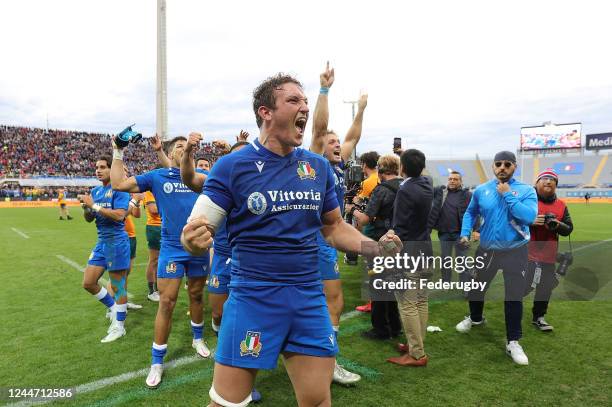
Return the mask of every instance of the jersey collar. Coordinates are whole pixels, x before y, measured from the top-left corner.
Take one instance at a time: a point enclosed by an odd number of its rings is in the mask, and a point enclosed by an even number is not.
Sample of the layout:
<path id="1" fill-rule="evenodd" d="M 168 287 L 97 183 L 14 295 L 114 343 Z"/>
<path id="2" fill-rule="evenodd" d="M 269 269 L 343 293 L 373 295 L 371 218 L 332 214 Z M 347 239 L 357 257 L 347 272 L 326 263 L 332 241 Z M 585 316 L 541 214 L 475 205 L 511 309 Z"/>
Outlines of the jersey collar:
<path id="1" fill-rule="evenodd" d="M 297 151 L 297 147 L 290 153 L 285 156 L 282 156 L 275 153 L 271 151 L 262 145 L 257 138 L 252 141 L 252 145 L 257 152 L 261 154 L 270 158 L 281 159 L 287 159 L 289 160 L 295 157 Z"/>

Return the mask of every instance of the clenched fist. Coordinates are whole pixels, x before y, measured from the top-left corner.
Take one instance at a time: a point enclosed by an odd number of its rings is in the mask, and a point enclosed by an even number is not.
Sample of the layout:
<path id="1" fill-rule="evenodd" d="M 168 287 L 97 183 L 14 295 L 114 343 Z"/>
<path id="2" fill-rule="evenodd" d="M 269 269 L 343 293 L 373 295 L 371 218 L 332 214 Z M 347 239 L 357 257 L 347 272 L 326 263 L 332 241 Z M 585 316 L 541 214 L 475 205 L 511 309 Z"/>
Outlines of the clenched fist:
<path id="1" fill-rule="evenodd" d="M 181 242 L 186 251 L 193 255 L 198 256 L 203 255 L 211 246 L 213 242 L 211 233 L 208 226 L 208 221 L 205 216 L 200 216 L 193 219 L 184 226 L 181 236 Z"/>

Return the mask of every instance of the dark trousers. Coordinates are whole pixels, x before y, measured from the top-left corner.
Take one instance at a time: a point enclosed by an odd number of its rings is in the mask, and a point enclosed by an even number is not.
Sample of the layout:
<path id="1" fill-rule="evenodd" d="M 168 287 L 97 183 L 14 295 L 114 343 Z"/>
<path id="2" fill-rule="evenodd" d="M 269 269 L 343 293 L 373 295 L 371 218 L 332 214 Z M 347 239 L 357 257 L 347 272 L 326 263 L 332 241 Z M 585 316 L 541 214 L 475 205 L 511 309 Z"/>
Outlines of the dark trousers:
<path id="1" fill-rule="evenodd" d="M 523 310 L 522 300 L 525 290 L 525 275 L 528 264 L 528 249 L 525 245 L 516 249 L 502 250 L 486 250 L 480 247 L 476 250 L 476 256 L 483 256 L 485 265 L 484 269 L 476 270 L 475 280 L 481 282 L 487 282 L 484 291 L 474 290 L 470 291 L 469 298 L 470 317 L 475 322 L 481 321 L 483 317 L 484 301 L 485 294 L 497 272 L 500 268 L 503 273 L 505 297 L 504 306 L 507 341 L 518 340 L 522 337 L 522 329 L 521 322 Z"/>
<path id="2" fill-rule="evenodd" d="M 402 327 L 397 305 L 397 303 L 393 301 L 372 301 L 371 318 L 371 323 L 376 333 L 382 337 L 397 336 L 401 331 Z"/>
<path id="3" fill-rule="evenodd" d="M 534 289 L 532 285 L 535 285 L 535 293 L 532 311 L 532 316 L 534 321 L 546 314 L 552 292 L 559 283 L 558 277 L 555 272 L 555 264 L 547 263 L 539 263 L 541 270 L 539 278 L 539 282 L 534 280 L 538 263 L 531 261 L 529 261 L 526 277 L 526 284 L 525 295 L 529 294 Z"/>
<path id="4" fill-rule="evenodd" d="M 453 257 L 453 248 L 455 251 L 455 255 L 458 257 L 464 257 L 467 253 L 467 248 L 457 244 L 460 236 L 460 232 L 442 232 L 438 231 L 438 237 L 440 242 L 441 252 L 441 256 L 443 260 L 447 257 Z M 452 269 L 442 267 L 441 272 L 442 280 L 449 283 L 452 279 Z M 461 273 L 459 276 L 460 281 L 466 281 L 470 279 L 467 273 Z"/>

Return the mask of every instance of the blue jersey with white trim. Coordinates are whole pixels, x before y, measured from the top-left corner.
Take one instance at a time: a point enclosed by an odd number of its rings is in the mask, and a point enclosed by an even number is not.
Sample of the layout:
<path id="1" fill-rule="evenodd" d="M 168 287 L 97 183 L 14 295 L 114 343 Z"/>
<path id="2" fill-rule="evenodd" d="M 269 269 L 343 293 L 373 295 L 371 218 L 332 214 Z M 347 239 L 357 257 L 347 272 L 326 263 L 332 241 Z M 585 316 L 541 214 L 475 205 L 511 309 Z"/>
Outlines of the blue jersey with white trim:
<path id="1" fill-rule="evenodd" d="M 98 186 L 92 189 L 91 194 L 93 200 L 95 204 L 99 204 L 102 208 L 111 209 L 123 209 L 127 211 L 129 203 L 130 197 L 129 193 L 112 190 L 110 183 L 105 186 Z M 95 213 L 95 221 L 99 240 L 103 241 L 107 241 L 119 238 L 127 238 L 127 234 L 124 221 L 115 221 L 98 213 Z"/>
<path id="2" fill-rule="evenodd" d="M 166 250 L 173 250 L 178 254 L 187 254 L 180 241 L 182 230 L 185 225 L 197 198 L 198 194 L 194 192 L 181 182 L 180 169 L 176 168 L 160 168 L 135 177 L 140 191 L 151 191 L 155 197 L 158 210 L 162 220 L 161 233 L 161 249 L 166 248 Z M 197 172 L 202 173 L 202 170 L 196 169 Z"/>
<path id="3" fill-rule="evenodd" d="M 228 236 L 232 250 L 232 285 L 285 285 L 315 283 L 319 281 L 316 235 L 322 226 L 321 215 L 338 207 L 333 173 L 327 159 L 303 149 L 297 149 L 285 156 L 280 156 L 268 150 L 257 140 L 239 151 L 223 157 L 215 164 L 204 186 L 204 194 L 227 212 L 227 224 Z"/>

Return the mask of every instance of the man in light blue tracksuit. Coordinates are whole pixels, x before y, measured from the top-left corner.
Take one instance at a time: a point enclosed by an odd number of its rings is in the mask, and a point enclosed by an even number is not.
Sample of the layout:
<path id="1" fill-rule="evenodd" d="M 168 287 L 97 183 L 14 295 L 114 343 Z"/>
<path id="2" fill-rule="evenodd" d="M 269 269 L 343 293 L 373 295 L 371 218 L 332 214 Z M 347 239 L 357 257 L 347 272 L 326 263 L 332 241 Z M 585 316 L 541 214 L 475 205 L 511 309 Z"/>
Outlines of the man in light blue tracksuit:
<path id="1" fill-rule="evenodd" d="M 505 294 L 504 304 L 507 340 L 506 351 L 516 364 L 527 365 L 529 360 L 518 342 L 522 334 L 521 322 L 523 307 L 522 300 L 525 284 L 525 274 L 528 262 L 528 243 L 530 239 L 529 227 L 537 216 L 537 197 L 533 186 L 520 182 L 512 177 L 516 168 L 516 156 L 510 151 L 501 151 L 494 156 L 493 170 L 496 178 L 477 187 L 462 221 L 460 244 L 468 245 L 474 218 L 479 215 L 483 222 L 480 231 L 480 244 L 476 252 L 476 257 L 482 256 L 484 266 L 478 270 L 475 277 L 477 281 L 486 283 L 484 290 L 472 290 L 469 294 L 469 303 L 470 315 L 456 326 L 458 332 L 468 332 L 472 326 L 483 324 L 484 295 L 499 268 L 503 271 Z"/>

